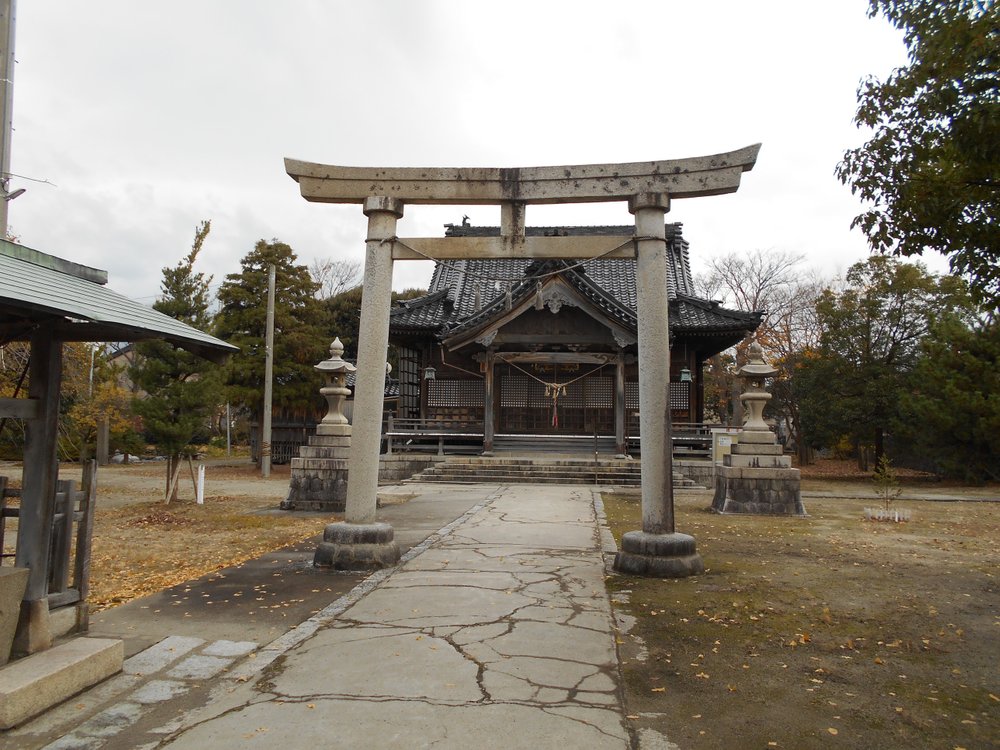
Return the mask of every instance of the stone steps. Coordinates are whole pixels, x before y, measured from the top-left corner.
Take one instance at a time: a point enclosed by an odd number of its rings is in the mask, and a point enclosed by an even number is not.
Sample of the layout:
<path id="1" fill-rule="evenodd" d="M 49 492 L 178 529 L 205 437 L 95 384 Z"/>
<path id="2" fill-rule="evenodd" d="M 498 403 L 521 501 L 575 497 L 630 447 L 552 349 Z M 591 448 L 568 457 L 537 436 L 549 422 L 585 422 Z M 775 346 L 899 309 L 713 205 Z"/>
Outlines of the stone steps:
<path id="1" fill-rule="evenodd" d="M 517 457 L 459 457 L 455 456 L 415 475 L 404 482 L 476 483 L 481 482 L 511 484 L 590 484 L 626 486 L 639 486 L 641 482 L 641 467 L 639 461 L 603 459 L 596 462 L 583 459 L 553 458 L 540 459 Z M 696 489 L 700 488 L 694 482 L 675 472 L 674 477 L 674 488 Z"/>
<path id="2" fill-rule="evenodd" d="M 535 452 L 554 453 L 564 452 L 569 453 L 586 454 L 595 450 L 595 440 L 593 436 L 557 435 L 536 436 L 526 435 L 497 435 L 494 439 L 494 450 L 499 452 L 510 451 L 522 454 L 530 454 Z M 598 437 L 596 441 L 596 449 L 599 454 L 613 455 L 615 451 L 615 441 L 613 437 Z"/>
<path id="3" fill-rule="evenodd" d="M 124 649 L 122 640 L 104 638 L 74 637 L 49 649 L 35 653 L 10 663 L 0 670 L 0 729 L 6 730 L 39 714 L 66 699 L 122 670 Z"/>

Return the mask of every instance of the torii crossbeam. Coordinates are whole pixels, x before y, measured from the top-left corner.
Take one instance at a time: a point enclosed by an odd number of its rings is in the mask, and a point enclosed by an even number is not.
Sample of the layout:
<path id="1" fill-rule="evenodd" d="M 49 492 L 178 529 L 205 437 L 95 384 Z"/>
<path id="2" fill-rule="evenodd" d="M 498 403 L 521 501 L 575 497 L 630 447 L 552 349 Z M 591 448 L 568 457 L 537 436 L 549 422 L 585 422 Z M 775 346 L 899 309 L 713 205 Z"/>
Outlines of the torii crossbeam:
<path id="1" fill-rule="evenodd" d="M 684 159 L 614 164 L 513 168 L 378 168 L 335 166 L 285 159 L 286 172 L 299 183 L 302 197 L 313 202 L 362 204 L 368 223 L 354 413 L 365 417 L 355 421 L 348 470 L 346 523 L 329 526 L 325 538 L 336 551 L 328 563 L 338 568 L 371 567 L 395 563 L 399 555 L 389 525 L 375 523 L 385 364 L 387 350 L 393 260 L 422 258 L 505 257 L 563 258 L 636 257 L 638 331 L 643 530 L 626 534 L 615 566 L 624 571 L 680 577 L 703 570 L 693 537 L 675 532 L 672 489 L 672 448 L 670 438 L 668 308 L 664 218 L 671 200 L 727 194 L 738 190 L 742 173 L 754 167 L 760 143 L 731 152 Z M 633 248 L 617 248 L 622 238 L 524 237 L 526 205 L 626 201 L 637 222 Z M 406 203 L 454 205 L 491 204 L 501 205 L 501 236 L 497 238 L 398 239 L 394 231 Z"/>

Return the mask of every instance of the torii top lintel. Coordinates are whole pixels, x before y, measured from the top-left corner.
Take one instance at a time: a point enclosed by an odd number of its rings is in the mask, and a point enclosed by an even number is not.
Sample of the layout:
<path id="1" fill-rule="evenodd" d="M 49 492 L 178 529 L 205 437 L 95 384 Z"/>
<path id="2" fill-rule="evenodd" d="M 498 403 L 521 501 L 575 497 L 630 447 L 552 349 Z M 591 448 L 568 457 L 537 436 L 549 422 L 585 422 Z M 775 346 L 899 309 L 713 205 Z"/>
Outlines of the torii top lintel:
<path id="1" fill-rule="evenodd" d="M 341 203 L 363 203 L 368 197 L 387 196 L 411 204 L 500 204 L 512 202 L 530 204 L 624 201 L 643 193 L 666 193 L 672 199 L 718 195 L 735 192 L 739 186 L 741 173 L 753 169 L 761 144 L 754 145 L 722 154 L 673 160 L 612 164 L 511 168 L 379 168 L 325 165 L 285 158 L 286 172 L 299 183 L 302 196 L 312 202 Z"/>

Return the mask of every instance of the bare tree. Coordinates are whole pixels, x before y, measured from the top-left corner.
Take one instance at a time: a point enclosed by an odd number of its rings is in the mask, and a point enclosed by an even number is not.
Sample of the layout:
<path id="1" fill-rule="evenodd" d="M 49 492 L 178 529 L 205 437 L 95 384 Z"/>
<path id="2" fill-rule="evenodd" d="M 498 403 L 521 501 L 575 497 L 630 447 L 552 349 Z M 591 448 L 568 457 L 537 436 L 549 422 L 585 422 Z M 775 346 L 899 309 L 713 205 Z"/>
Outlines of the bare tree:
<path id="1" fill-rule="evenodd" d="M 769 318 L 780 313 L 779 308 L 789 301 L 787 292 L 802 276 L 801 265 L 805 256 L 770 250 L 757 249 L 748 253 L 733 253 L 713 259 L 709 263 L 708 273 L 698 279 L 698 285 L 702 293 L 711 298 L 720 298 L 723 303 L 744 311 L 765 313 L 760 331 L 767 330 Z"/>
<path id="2" fill-rule="evenodd" d="M 795 401 L 790 384 L 798 356 L 818 340 L 819 330 L 814 303 L 827 284 L 814 273 L 802 268 L 804 256 L 783 252 L 759 249 L 748 253 L 734 253 L 711 260 L 707 274 L 696 280 L 700 294 L 721 300 L 724 304 L 749 312 L 763 312 L 762 322 L 753 337 L 749 337 L 735 347 L 731 368 L 723 366 L 723 361 L 713 362 L 708 374 L 716 391 L 730 393 L 733 422 L 739 424 L 742 420 L 742 405 L 738 398 L 740 387 L 733 371 L 746 362 L 746 351 L 752 338 L 756 338 L 779 373 L 775 379 L 770 410 L 783 426 L 782 432 L 790 437 L 804 463 L 809 460 Z"/>
<path id="3" fill-rule="evenodd" d="M 329 299 L 357 285 L 360 281 L 361 269 L 361 261 L 336 260 L 329 258 L 323 259 L 315 258 L 308 268 L 311 277 L 319 286 L 315 296 L 319 299 Z"/>

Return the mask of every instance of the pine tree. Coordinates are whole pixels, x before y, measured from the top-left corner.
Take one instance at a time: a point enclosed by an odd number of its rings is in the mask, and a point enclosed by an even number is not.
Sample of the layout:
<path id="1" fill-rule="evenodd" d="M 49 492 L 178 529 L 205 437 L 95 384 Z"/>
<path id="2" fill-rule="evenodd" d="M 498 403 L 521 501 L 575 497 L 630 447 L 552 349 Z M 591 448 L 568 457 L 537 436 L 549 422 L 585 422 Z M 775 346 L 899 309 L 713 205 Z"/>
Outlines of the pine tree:
<path id="1" fill-rule="evenodd" d="M 934 318 L 968 301 L 963 285 L 955 276 L 935 277 L 920 265 L 901 262 L 888 256 L 874 256 L 849 268 L 846 287 L 840 292 L 824 291 L 815 307 L 821 332 L 818 346 L 804 352 L 795 368 L 794 383 L 806 428 L 816 447 L 832 446 L 845 436 L 858 451 L 860 466 L 867 470 L 867 448 L 873 448 L 876 463 L 884 452 L 884 437 L 898 417 L 900 399 L 908 386 L 910 374 L 918 359 L 921 344 Z"/>
<path id="2" fill-rule="evenodd" d="M 132 378 L 146 394 L 136 399 L 134 406 L 137 413 L 143 418 L 146 432 L 154 444 L 168 456 L 166 499 L 168 503 L 177 496 L 177 479 L 184 456 L 190 456 L 193 439 L 205 434 L 220 396 L 220 368 L 208 361 L 160 340 L 137 343 L 138 360 L 132 371 Z M 153 306 L 156 310 L 200 330 L 208 329 L 212 322 L 210 311 L 211 297 L 209 289 L 211 278 L 194 271 L 194 264 L 210 229 L 210 222 L 204 221 L 197 227 L 191 252 L 174 267 L 163 267 L 162 296 Z"/>
<path id="3" fill-rule="evenodd" d="M 241 260 L 242 272 L 227 275 L 218 293 L 221 308 L 217 320 L 217 335 L 239 347 L 241 351 L 231 358 L 227 371 L 226 388 L 229 400 L 247 409 L 259 420 L 263 410 L 267 289 L 269 265 L 275 265 L 274 362 L 273 408 L 307 415 L 323 404 L 318 392 L 322 382 L 313 366 L 327 357 L 331 338 L 325 328 L 326 314 L 324 307 L 315 297 L 317 285 L 312 279 L 307 267 L 296 262 L 297 258 L 290 246 L 277 240 L 261 241 Z"/>
<path id="4" fill-rule="evenodd" d="M 1000 433 L 1000 324 L 994 320 L 969 322 L 958 315 L 947 315 L 936 321 L 922 347 L 922 353 L 903 398 L 903 416 L 899 430 L 922 458 L 934 464 L 944 476 L 970 482 L 1000 481 L 1000 449 L 997 444 Z"/>

